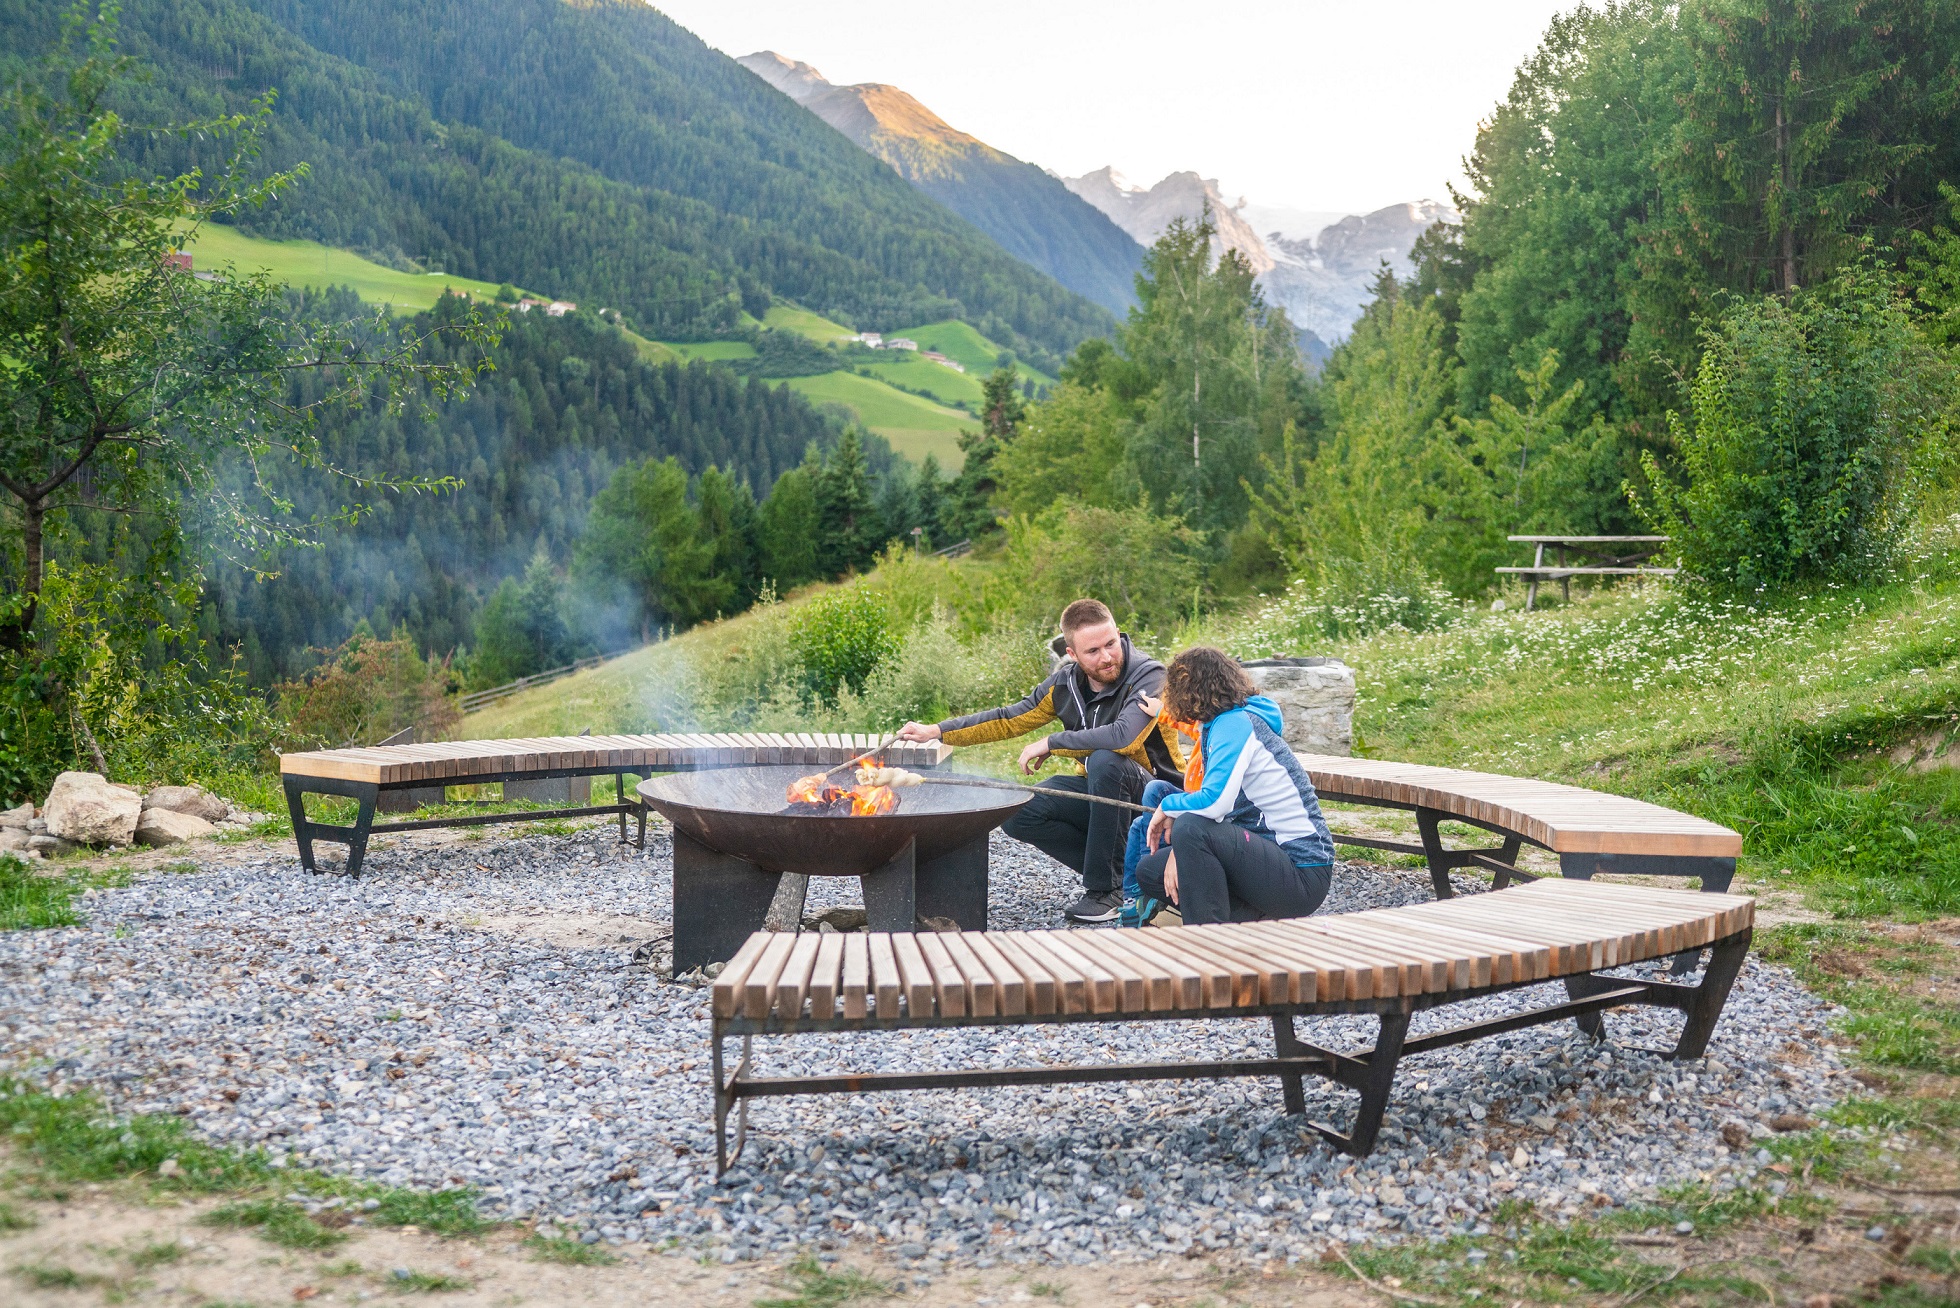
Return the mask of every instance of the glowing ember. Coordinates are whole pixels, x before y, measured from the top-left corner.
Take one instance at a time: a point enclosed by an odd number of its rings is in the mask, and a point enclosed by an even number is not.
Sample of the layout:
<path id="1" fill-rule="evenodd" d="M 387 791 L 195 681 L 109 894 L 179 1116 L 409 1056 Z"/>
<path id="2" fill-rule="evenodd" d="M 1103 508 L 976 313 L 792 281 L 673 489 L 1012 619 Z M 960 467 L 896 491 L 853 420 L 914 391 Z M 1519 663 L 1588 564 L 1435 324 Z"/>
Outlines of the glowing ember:
<path id="1" fill-rule="evenodd" d="M 860 817 L 885 814 L 895 811 L 899 799 L 891 786 L 871 784 L 873 769 L 861 766 L 858 770 L 859 784 L 847 788 L 832 781 L 824 774 L 815 774 L 799 778 L 787 789 L 790 804 L 806 804 L 825 810 L 827 815 Z"/>

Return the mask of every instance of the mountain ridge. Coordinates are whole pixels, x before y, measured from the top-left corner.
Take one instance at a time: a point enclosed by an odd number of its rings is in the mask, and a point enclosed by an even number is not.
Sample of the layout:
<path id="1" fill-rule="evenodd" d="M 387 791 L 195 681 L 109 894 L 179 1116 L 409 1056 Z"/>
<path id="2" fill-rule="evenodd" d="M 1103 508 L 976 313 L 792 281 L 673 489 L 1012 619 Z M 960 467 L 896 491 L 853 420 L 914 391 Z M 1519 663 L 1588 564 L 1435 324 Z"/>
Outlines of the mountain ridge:
<path id="1" fill-rule="evenodd" d="M 1122 313 L 1134 302 L 1134 278 L 1140 267 L 1141 249 L 1093 206 L 1080 200 L 1056 177 L 952 126 L 902 88 L 883 83 L 832 84 L 813 66 L 772 51 L 758 51 L 735 61 L 824 122 L 920 190 L 976 226 L 1009 252 L 1111 312 Z"/>

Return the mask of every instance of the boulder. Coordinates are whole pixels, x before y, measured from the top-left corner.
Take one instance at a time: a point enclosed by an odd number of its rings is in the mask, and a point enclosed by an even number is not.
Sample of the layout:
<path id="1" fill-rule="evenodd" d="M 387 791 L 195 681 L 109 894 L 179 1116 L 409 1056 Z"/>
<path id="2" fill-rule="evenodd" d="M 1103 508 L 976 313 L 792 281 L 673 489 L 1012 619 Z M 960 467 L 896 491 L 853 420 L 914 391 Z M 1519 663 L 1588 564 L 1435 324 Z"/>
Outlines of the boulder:
<path id="1" fill-rule="evenodd" d="M 0 811 L 0 829 L 26 829 L 36 816 L 34 804 L 29 803 L 10 810 Z"/>
<path id="2" fill-rule="evenodd" d="M 230 803 L 196 786 L 163 786 L 151 791 L 144 799 L 143 806 L 146 810 L 159 809 L 193 816 L 210 823 L 222 822 L 230 813 Z"/>
<path id="3" fill-rule="evenodd" d="M 28 836 L 28 851 L 37 855 L 57 856 L 72 853 L 82 847 L 52 834 L 41 833 Z"/>
<path id="4" fill-rule="evenodd" d="M 92 845 L 126 845 L 132 842 L 142 807 L 141 795 L 109 783 L 100 774 L 81 772 L 62 772 L 56 779 L 43 810 L 48 832 L 72 843 Z"/>
<path id="5" fill-rule="evenodd" d="M 201 817 L 167 808 L 153 807 L 142 810 L 134 834 L 136 842 L 150 846 L 164 846 L 209 837 L 219 829 L 214 824 Z"/>
<path id="6" fill-rule="evenodd" d="M 31 837 L 24 827 L 0 827 L 0 852 L 18 852 L 28 848 Z"/>
<path id="7" fill-rule="evenodd" d="M 1244 669 L 1263 694 L 1275 701 L 1284 716 L 1284 739 L 1296 753 L 1344 756 L 1351 754 L 1353 741 L 1352 721 L 1356 692 L 1353 670 L 1337 659 L 1316 657 L 1287 657 L 1252 661 Z"/>

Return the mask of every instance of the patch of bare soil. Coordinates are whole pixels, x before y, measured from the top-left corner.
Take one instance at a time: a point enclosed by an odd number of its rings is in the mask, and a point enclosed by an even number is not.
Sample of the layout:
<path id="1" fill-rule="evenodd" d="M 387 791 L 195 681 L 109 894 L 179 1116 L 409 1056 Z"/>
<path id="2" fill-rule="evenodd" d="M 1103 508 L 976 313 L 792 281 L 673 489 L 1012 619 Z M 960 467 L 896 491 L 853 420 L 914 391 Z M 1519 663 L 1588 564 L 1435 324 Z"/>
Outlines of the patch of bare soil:
<path id="1" fill-rule="evenodd" d="M 0 1233 L 0 1301 L 21 1308 L 70 1308 L 87 1303 L 241 1305 L 431 1302 L 451 1308 L 512 1308 L 519 1304 L 633 1308 L 752 1305 L 756 1300 L 797 1296 L 790 1270 L 781 1263 L 706 1264 L 629 1245 L 612 1266 L 567 1266 L 533 1259 L 518 1228 L 479 1239 L 445 1239 L 407 1229 L 358 1232 L 340 1247 L 321 1253 L 284 1251 L 249 1233 L 213 1229 L 196 1220 L 215 1203 L 149 1202 L 119 1188 L 85 1187 L 65 1203 L 14 1203 L 39 1223 L 30 1230 Z M 850 1268 L 889 1284 L 904 1280 L 902 1294 L 880 1302 L 924 1306 L 976 1304 L 1150 1305 L 1154 1308 L 1223 1301 L 1252 1308 L 1356 1308 L 1381 1302 L 1374 1293 L 1320 1270 L 1273 1267 L 1265 1274 L 1223 1274 L 1203 1260 L 1173 1259 L 1157 1265 L 995 1269 L 948 1274 L 922 1286 L 880 1259 L 848 1256 L 830 1270 Z"/>

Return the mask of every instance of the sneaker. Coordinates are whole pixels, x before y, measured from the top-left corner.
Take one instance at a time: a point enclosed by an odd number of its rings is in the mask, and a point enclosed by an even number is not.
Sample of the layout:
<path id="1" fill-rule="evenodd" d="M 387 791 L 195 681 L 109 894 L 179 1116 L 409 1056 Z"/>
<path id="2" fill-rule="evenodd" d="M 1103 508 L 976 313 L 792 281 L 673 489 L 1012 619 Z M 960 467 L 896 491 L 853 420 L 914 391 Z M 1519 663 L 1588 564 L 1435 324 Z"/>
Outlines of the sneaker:
<path id="1" fill-rule="evenodd" d="M 1125 898 L 1120 908 L 1117 921 L 1120 927 L 1131 928 L 1139 927 L 1142 923 L 1140 913 L 1140 901 L 1135 898 Z"/>
<path id="2" fill-rule="evenodd" d="M 1165 903 L 1146 923 L 1147 926 L 1165 928 L 1183 926 L 1183 921 L 1180 910 L 1176 907 Z"/>
<path id="3" fill-rule="evenodd" d="M 1066 917 L 1074 921 L 1088 923 L 1108 922 L 1118 917 L 1122 901 L 1120 891 L 1111 890 L 1099 893 L 1086 893 L 1065 910 Z"/>
<path id="4" fill-rule="evenodd" d="M 1137 927 L 1149 925 L 1168 905 L 1166 900 L 1152 896 L 1145 896 L 1125 904 L 1123 925 Z"/>

